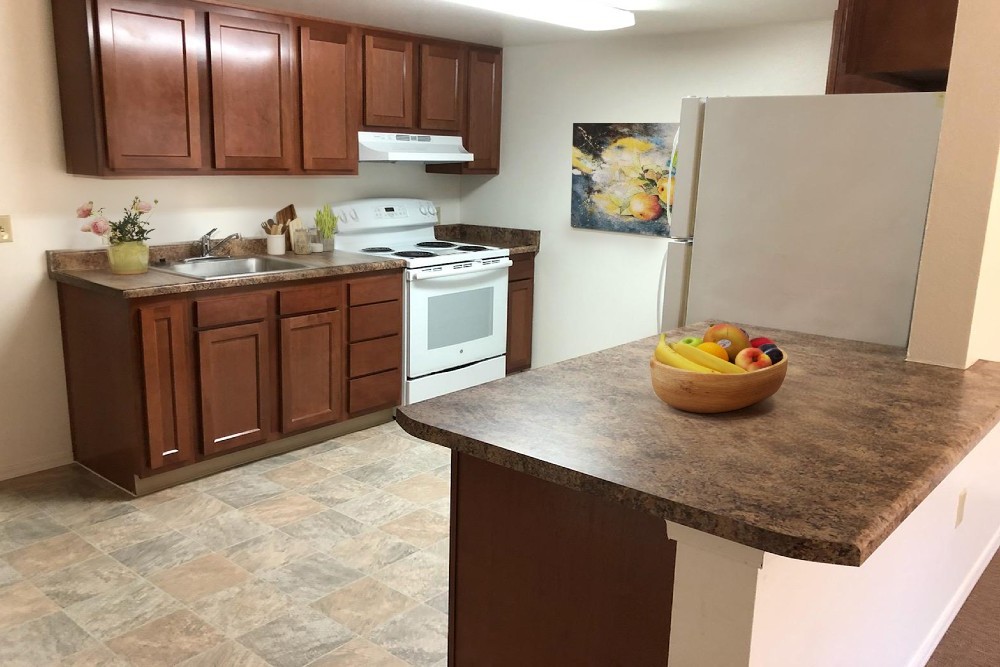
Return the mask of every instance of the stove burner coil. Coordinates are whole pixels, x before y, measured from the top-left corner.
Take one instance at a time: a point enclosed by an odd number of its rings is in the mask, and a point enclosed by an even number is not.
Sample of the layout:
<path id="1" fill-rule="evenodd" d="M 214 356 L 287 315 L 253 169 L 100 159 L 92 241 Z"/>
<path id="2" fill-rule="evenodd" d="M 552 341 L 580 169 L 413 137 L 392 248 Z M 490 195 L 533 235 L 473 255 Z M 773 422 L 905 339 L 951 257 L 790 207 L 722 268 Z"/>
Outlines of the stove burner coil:
<path id="1" fill-rule="evenodd" d="M 372 253 L 392 252 L 392 248 L 388 247 L 369 247 L 361 249 L 361 252 Z"/>
<path id="2" fill-rule="evenodd" d="M 435 253 L 424 251 L 402 251 L 393 253 L 395 256 L 407 258 L 419 258 L 436 257 Z"/>
<path id="3" fill-rule="evenodd" d="M 430 248 L 451 248 L 456 246 L 457 244 L 449 242 L 439 241 L 430 241 L 426 242 L 420 242 L 416 244 L 417 247 Z"/>
<path id="4" fill-rule="evenodd" d="M 487 247 L 478 245 L 463 245 L 456 248 L 456 250 L 469 252 L 476 251 L 480 251 L 487 250 Z"/>

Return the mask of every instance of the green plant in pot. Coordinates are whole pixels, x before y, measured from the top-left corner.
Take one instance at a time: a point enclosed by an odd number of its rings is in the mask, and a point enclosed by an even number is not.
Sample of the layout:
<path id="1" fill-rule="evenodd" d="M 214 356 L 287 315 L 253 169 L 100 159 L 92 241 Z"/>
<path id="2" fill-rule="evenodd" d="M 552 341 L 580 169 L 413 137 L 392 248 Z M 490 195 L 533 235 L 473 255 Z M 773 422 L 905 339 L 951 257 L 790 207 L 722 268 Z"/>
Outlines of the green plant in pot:
<path id="1" fill-rule="evenodd" d="M 112 273 L 128 275 L 145 273 L 148 269 L 149 257 L 149 248 L 146 243 L 152 230 L 143 216 L 150 213 L 157 200 L 151 204 L 135 196 L 130 207 L 123 209 L 123 217 L 119 220 L 109 220 L 104 214 L 104 208 L 94 210 L 93 200 L 81 205 L 77 210 L 77 218 L 85 221 L 80 226 L 81 231 L 98 235 L 109 244 L 108 251 L 109 266 Z"/>
<path id="2" fill-rule="evenodd" d="M 325 204 L 322 209 L 317 210 L 314 219 L 316 228 L 322 242 L 324 251 L 332 251 L 334 248 L 334 235 L 336 234 L 338 218 L 333 212 L 330 205 Z"/>

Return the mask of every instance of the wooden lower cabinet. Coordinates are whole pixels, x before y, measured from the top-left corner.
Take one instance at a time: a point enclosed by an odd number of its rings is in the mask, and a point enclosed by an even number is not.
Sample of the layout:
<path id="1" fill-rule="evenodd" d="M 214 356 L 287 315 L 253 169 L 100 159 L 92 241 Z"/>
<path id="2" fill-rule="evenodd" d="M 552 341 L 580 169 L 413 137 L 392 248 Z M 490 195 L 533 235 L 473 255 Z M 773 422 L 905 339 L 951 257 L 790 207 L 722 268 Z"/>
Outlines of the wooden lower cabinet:
<path id="1" fill-rule="evenodd" d="M 133 299 L 62 283 L 58 287 L 71 425 L 75 459 L 123 488 L 136 491 L 136 479 L 166 473 L 182 466 L 399 405 L 402 385 L 402 270 Z M 93 351 L 114 349 L 114 363 Z M 367 337 L 348 341 L 351 329 Z"/>
<path id="2" fill-rule="evenodd" d="M 199 376 L 202 413 L 202 442 L 205 455 L 266 441 L 270 433 L 270 394 L 268 326 L 266 322 L 252 323 L 198 332 Z"/>
<path id="3" fill-rule="evenodd" d="M 280 354 L 282 410 L 282 431 L 286 433 L 320 426 L 337 421 L 343 416 L 343 384 L 344 374 L 343 351 L 343 313 L 336 310 L 293 317 L 283 318 L 280 323 Z"/>
<path id="4" fill-rule="evenodd" d="M 512 258 L 515 264 L 510 269 L 508 289 L 507 352 L 506 361 L 506 370 L 508 374 L 529 369 L 531 364 L 533 317 L 533 255 Z"/>

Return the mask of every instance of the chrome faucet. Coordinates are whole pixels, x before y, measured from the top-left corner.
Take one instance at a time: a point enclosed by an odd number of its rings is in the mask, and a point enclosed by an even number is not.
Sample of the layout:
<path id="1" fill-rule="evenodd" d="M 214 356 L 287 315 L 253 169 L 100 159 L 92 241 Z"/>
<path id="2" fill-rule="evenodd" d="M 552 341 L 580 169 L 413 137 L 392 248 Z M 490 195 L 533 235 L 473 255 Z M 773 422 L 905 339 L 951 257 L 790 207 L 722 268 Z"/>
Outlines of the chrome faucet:
<path id="1" fill-rule="evenodd" d="M 214 251 L 231 241 L 242 238 L 239 233 L 235 233 L 213 243 L 212 235 L 218 230 L 214 227 L 200 238 L 201 248 L 201 257 L 205 258 L 211 256 Z"/>

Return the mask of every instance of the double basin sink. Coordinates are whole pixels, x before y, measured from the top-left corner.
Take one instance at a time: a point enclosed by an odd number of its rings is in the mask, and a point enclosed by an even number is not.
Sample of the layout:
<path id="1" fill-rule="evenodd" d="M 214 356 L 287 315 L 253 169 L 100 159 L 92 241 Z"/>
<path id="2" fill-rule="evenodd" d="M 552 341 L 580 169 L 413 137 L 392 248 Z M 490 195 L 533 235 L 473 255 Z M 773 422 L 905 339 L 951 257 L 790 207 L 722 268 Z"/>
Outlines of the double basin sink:
<path id="1" fill-rule="evenodd" d="M 289 260 L 266 256 L 249 256 L 245 257 L 202 257 L 162 264 L 150 264 L 150 269 L 196 279 L 205 280 L 233 278 L 254 275 L 269 274 L 315 268 L 310 266 Z"/>

